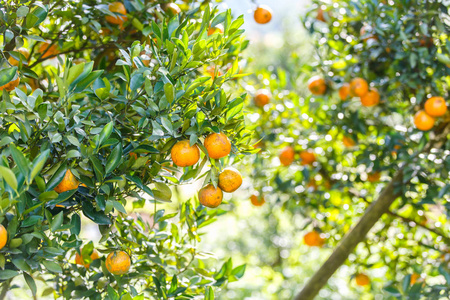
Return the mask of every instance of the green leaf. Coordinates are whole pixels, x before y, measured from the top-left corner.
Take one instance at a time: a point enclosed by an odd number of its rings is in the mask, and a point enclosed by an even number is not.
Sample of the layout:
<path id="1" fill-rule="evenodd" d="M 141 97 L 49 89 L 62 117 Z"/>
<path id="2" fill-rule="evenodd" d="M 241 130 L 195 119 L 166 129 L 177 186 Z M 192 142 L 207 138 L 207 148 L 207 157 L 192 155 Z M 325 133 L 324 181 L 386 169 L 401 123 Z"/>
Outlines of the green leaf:
<path id="1" fill-rule="evenodd" d="M 206 289 L 205 296 L 204 300 L 213 300 L 215 299 L 214 295 L 214 291 L 212 287 L 209 287 Z"/>
<path id="2" fill-rule="evenodd" d="M 26 178 L 28 178 L 29 170 L 28 162 L 24 155 L 23 155 L 21 151 L 20 151 L 12 144 L 11 143 L 9 149 L 10 147 L 11 154 L 20 171 L 24 176 Z"/>
<path id="3" fill-rule="evenodd" d="M 12 262 L 17 268 L 23 271 L 30 272 L 31 270 L 30 266 L 28 265 L 24 259 L 13 259 Z"/>
<path id="4" fill-rule="evenodd" d="M 175 89 L 171 82 L 164 84 L 164 90 L 167 102 L 170 103 L 172 103 L 174 99 L 175 95 Z"/>
<path id="5" fill-rule="evenodd" d="M 27 28 L 31 28 L 35 27 L 45 20 L 47 16 L 47 10 L 45 6 L 39 6 L 37 7 L 27 15 L 26 20 L 26 26 Z"/>
<path id="6" fill-rule="evenodd" d="M 30 177 L 29 181 L 32 182 L 35 177 L 39 174 L 44 166 L 46 161 L 47 161 L 50 150 L 46 150 L 40 154 L 34 159 L 33 164 L 30 175 Z"/>
<path id="7" fill-rule="evenodd" d="M 108 122 L 110 123 L 106 124 L 100 133 L 98 141 L 97 147 L 101 146 L 103 143 L 103 142 L 107 140 L 111 134 L 113 129 L 113 122 Z"/>
<path id="8" fill-rule="evenodd" d="M 10 68 L 4 68 L 1 70 L 0 71 L 0 86 L 2 86 L 8 83 L 13 80 L 17 72 L 18 67 L 14 67 Z"/>
<path id="9" fill-rule="evenodd" d="M 155 189 L 152 190 L 154 195 L 154 198 L 161 201 L 166 202 L 171 202 L 172 193 L 169 187 L 165 184 L 161 182 L 155 182 Z"/>
<path id="10" fill-rule="evenodd" d="M 68 73 L 67 84 L 70 85 L 74 80 L 78 78 L 83 71 L 85 65 L 84 61 L 83 63 L 78 64 L 71 67 Z"/>
<path id="11" fill-rule="evenodd" d="M 109 156 L 106 164 L 105 173 L 107 175 L 111 172 L 120 164 L 123 153 L 122 146 L 121 144 L 118 144 L 113 150 Z"/>
<path id="12" fill-rule="evenodd" d="M 0 174 L 2 177 L 6 182 L 13 190 L 17 191 L 18 184 L 17 181 L 15 174 L 12 171 L 12 170 L 3 166 L 0 166 Z"/>
<path id="13" fill-rule="evenodd" d="M 53 175 L 51 179 L 48 181 L 46 191 L 50 191 L 54 189 L 63 179 L 65 175 L 67 170 L 67 166 L 66 163 L 63 163 Z"/>
<path id="14" fill-rule="evenodd" d="M 56 215 L 51 222 L 51 224 L 50 228 L 52 232 L 54 232 L 61 227 L 61 226 L 63 222 L 64 216 L 63 211 L 62 211 Z"/>
<path id="15" fill-rule="evenodd" d="M 125 214 L 127 214 L 126 210 L 125 209 L 122 204 L 123 203 L 121 203 L 118 201 L 113 200 L 112 203 L 115 209 Z"/>
<path id="16" fill-rule="evenodd" d="M 32 292 L 33 295 L 36 295 L 37 289 L 36 284 L 34 280 L 29 274 L 25 273 L 23 273 L 23 275 L 29 287 Z"/>
<path id="17" fill-rule="evenodd" d="M 240 278 L 244 275 L 246 267 L 245 263 L 244 265 L 239 266 L 233 269 L 231 273 L 231 275 L 232 275 L 239 279 Z"/>
<path id="18" fill-rule="evenodd" d="M 0 280 L 7 280 L 12 278 L 18 275 L 19 273 L 17 271 L 6 269 L 8 270 L 4 270 L 0 271 Z"/>
<path id="19" fill-rule="evenodd" d="M 60 265 L 52 261 L 45 260 L 42 262 L 45 267 L 51 272 L 60 273 L 62 273 L 62 269 Z"/>

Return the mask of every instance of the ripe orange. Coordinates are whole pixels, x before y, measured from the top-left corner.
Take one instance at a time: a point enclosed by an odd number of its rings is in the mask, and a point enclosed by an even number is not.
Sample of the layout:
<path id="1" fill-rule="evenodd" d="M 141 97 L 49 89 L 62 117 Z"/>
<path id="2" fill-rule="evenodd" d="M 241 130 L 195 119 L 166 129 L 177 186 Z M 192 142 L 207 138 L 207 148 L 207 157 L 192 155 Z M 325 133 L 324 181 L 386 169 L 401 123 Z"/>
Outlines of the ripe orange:
<path id="1" fill-rule="evenodd" d="M 353 147 L 357 144 L 355 142 L 351 137 L 345 136 L 344 136 L 342 140 L 343 143 L 345 147 L 349 147 L 347 148 Z"/>
<path id="2" fill-rule="evenodd" d="M 315 154 L 314 154 L 312 150 L 305 150 L 307 151 L 302 151 L 300 154 L 301 164 L 304 165 L 312 165 L 316 160 Z"/>
<path id="3" fill-rule="evenodd" d="M 115 275 L 122 275 L 128 272 L 129 269 L 131 265 L 131 260 L 129 256 L 126 252 L 122 251 L 112 251 L 107 257 L 105 263 L 105 265 L 109 272 Z"/>
<path id="4" fill-rule="evenodd" d="M 207 73 L 213 78 L 210 78 L 214 80 L 216 75 L 216 66 L 212 65 L 207 67 Z M 223 72 L 219 69 L 218 68 L 217 75 L 218 76 L 222 76 L 223 74 Z"/>
<path id="5" fill-rule="evenodd" d="M 308 88 L 313 95 L 323 95 L 326 93 L 327 89 L 326 81 L 318 76 L 313 76 L 308 82 Z"/>
<path id="6" fill-rule="evenodd" d="M 7 231 L 5 227 L 1 224 L 0 225 L 0 251 L 6 245 L 8 237 Z"/>
<path id="7" fill-rule="evenodd" d="M 171 154 L 172 160 L 174 164 L 180 167 L 186 167 L 194 165 L 197 163 L 200 157 L 200 152 L 198 147 L 195 143 L 191 148 L 189 140 L 178 141 L 171 149 Z"/>
<path id="8" fill-rule="evenodd" d="M 364 274 L 360 273 L 356 275 L 355 279 L 358 286 L 365 286 L 370 284 L 370 280 L 368 276 Z"/>
<path id="9" fill-rule="evenodd" d="M 76 251 L 75 262 L 77 264 L 82 265 L 86 268 L 89 268 L 90 264 L 91 263 L 85 263 L 81 255 L 77 252 Z M 94 249 L 90 256 L 91 260 L 92 261 L 93 261 L 99 258 L 99 256 L 98 252 Z"/>
<path id="10" fill-rule="evenodd" d="M 171 13 L 172 15 L 176 15 L 180 13 L 181 11 L 180 7 L 177 4 L 173 3 L 165 3 L 161 4 L 162 9 L 167 13 Z"/>
<path id="11" fill-rule="evenodd" d="M 426 47 L 428 48 L 432 46 L 434 41 L 433 42 L 433 38 L 428 36 L 423 36 L 419 39 L 419 43 L 421 47 Z"/>
<path id="12" fill-rule="evenodd" d="M 315 231 L 311 231 L 304 236 L 304 243 L 309 246 L 312 247 L 316 246 L 317 247 L 322 247 L 325 243 L 325 239 L 321 237 L 319 232 Z"/>
<path id="13" fill-rule="evenodd" d="M 120 2 L 113 2 L 109 4 L 109 11 L 116 14 L 117 15 L 113 16 L 108 15 L 105 17 L 107 22 L 111 23 L 112 24 L 122 25 L 126 20 L 127 22 L 127 15 L 126 17 L 127 12 L 125 6 Z"/>
<path id="14" fill-rule="evenodd" d="M 58 54 L 59 54 L 58 46 L 56 44 L 52 44 L 49 42 L 42 42 L 39 47 L 38 51 L 41 55 L 42 60 L 43 59 L 55 56 Z"/>
<path id="15" fill-rule="evenodd" d="M 295 153 L 294 149 L 290 146 L 286 146 L 282 151 L 279 156 L 279 159 L 281 163 L 283 166 L 287 166 L 291 165 L 294 160 Z"/>
<path id="16" fill-rule="evenodd" d="M 381 173 L 379 172 L 372 172 L 374 173 L 369 173 L 367 177 L 367 180 L 372 183 L 377 182 L 379 181 L 381 177 Z"/>
<path id="17" fill-rule="evenodd" d="M 261 5 L 257 7 L 257 8 L 254 12 L 254 20 L 259 24 L 265 24 L 271 21 L 272 17 L 272 12 L 271 8 L 266 5 Z"/>
<path id="18" fill-rule="evenodd" d="M 208 153 L 209 157 L 215 159 L 219 159 L 228 155 L 231 151 L 231 144 L 227 136 L 223 133 L 212 133 L 206 137 L 205 142 L 204 140 L 204 145 Z"/>
<path id="19" fill-rule="evenodd" d="M 317 191 L 318 187 L 316 180 L 312 179 L 311 179 L 306 186 L 307 190 Z"/>
<path id="20" fill-rule="evenodd" d="M 223 193 L 221 189 L 219 187 L 215 188 L 212 184 L 208 184 L 208 185 L 204 187 L 199 191 L 198 195 L 200 203 L 205 206 L 210 208 L 214 208 L 220 205 L 222 201 L 223 197 Z"/>
<path id="21" fill-rule="evenodd" d="M 23 55 L 24 56 L 26 61 L 28 62 L 30 55 L 30 53 L 28 49 L 22 47 L 16 50 L 16 51 Z M 11 55 L 8 60 L 10 64 L 14 66 L 18 66 L 19 65 L 19 61 L 14 58 Z"/>
<path id="22" fill-rule="evenodd" d="M 432 117 L 440 117 L 444 115 L 446 113 L 447 109 L 446 103 L 443 97 L 430 97 L 425 103 L 424 107 L 427 114 Z"/>
<path id="23" fill-rule="evenodd" d="M 67 170 L 63 179 L 54 189 L 56 193 L 61 193 L 78 188 L 79 184 L 78 180 L 77 180 L 70 170 Z"/>
<path id="24" fill-rule="evenodd" d="M 365 96 L 369 91 L 369 86 L 366 80 L 365 80 L 361 78 L 354 78 L 350 83 L 350 91 L 351 95 L 361 97 Z"/>
<path id="25" fill-rule="evenodd" d="M 225 169 L 220 173 L 218 182 L 218 186 L 225 192 L 230 193 L 235 191 L 241 186 L 242 182 L 242 177 L 239 171 L 233 168 L 230 167 Z"/>
<path id="26" fill-rule="evenodd" d="M 9 92 L 14 90 L 19 84 L 20 82 L 20 78 L 18 73 L 17 73 L 13 80 L 12 80 L 8 83 L 2 86 L 0 86 L 0 91 L 5 90 Z"/>
<path id="27" fill-rule="evenodd" d="M 360 100 L 362 105 L 366 107 L 371 107 L 377 105 L 380 101 L 380 96 L 377 90 L 375 89 L 370 89 L 369 93 L 368 91 L 364 96 L 361 96 Z"/>
<path id="28" fill-rule="evenodd" d="M 208 34 L 208 36 L 212 35 L 216 33 L 218 33 L 222 34 L 224 32 L 224 28 L 222 24 L 219 24 L 213 27 L 210 27 L 207 34 Z"/>
<path id="29" fill-rule="evenodd" d="M 418 129 L 422 131 L 427 131 L 433 128 L 435 121 L 435 119 L 426 113 L 426 112 L 422 110 L 418 112 L 417 112 L 414 118 L 414 123 L 417 128 Z"/>
<path id="30" fill-rule="evenodd" d="M 262 90 L 258 90 L 254 98 L 254 102 L 255 106 L 259 107 L 263 107 L 269 103 L 271 98 L 271 94 L 269 90 L 265 89 L 260 89 Z"/>
<path id="31" fill-rule="evenodd" d="M 410 278 L 410 285 L 414 285 L 417 282 L 422 282 L 423 279 L 422 279 L 421 275 L 417 273 L 413 273 Z"/>
<path id="32" fill-rule="evenodd" d="M 324 15 L 324 10 L 321 8 L 320 7 L 317 11 L 316 19 L 322 22 L 326 22 Z"/>
<path id="33" fill-rule="evenodd" d="M 265 202 L 264 196 L 262 195 L 256 196 L 258 195 L 251 195 L 250 199 L 252 204 L 255 206 L 262 206 Z"/>
<path id="34" fill-rule="evenodd" d="M 348 83 L 344 83 L 339 89 L 339 96 L 342 101 L 348 100 L 350 96 L 350 84 Z"/>

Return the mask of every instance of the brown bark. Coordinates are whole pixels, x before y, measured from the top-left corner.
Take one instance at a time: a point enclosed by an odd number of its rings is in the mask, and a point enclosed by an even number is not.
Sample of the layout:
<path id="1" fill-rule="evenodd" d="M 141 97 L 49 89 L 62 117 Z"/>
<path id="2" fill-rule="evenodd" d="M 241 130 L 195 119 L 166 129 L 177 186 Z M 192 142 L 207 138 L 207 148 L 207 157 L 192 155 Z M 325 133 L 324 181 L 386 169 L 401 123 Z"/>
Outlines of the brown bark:
<path id="1" fill-rule="evenodd" d="M 403 181 L 403 172 L 400 170 L 393 178 L 388 186 L 386 186 L 376 201 L 371 204 L 357 224 L 346 234 L 335 250 L 328 259 L 314 275 L 305 286 L 301 292 L 296 296 L 295 300 L 313 300 L 318 293 L 337 269 L 346 261 L 349 255 L 353 252 L 355 248 L 365 237 L 369 231 L 381 217 L 384 214 L 388 212 L 391 205 L 401 194 L 400 187 Z"/>

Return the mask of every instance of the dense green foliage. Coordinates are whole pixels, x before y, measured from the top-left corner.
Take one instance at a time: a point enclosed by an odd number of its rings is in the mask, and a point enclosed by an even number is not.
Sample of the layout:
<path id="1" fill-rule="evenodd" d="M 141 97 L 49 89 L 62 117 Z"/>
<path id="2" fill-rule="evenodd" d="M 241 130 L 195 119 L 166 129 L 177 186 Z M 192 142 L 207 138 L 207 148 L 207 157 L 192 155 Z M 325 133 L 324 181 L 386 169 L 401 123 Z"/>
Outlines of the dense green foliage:
<path id="1" fill-rule="evenodd" d="M 2 54 L 0 76 L 0 87 L 9 82 L 18 74 L 22 84 L 11 92 L 3 91 L 0 108 L 1 194 L 0 221 L 8 230 L 8 243 L 0 252 L 0 278 L 6 291 L 15 275 L 23 275 L 34 295 L 37 291 L 34 278 L 49 282 L 44 295 L 54 292 L 68 299 L 80 298 L 99 299 L 189 298 L 206 293 L 206 299 L 214 299 L 213 286 L 220 286 L 243 276 L 244 266 L 233 269 L 231 259 L 217 273 L 207 269 L 196 249 L 196 244 L 200 239 L 196 230 L 211 223 L 220 210 L 208 210 L 194 201 L 181 204 L 179 211 L 171 214 L 155 207 L 157 203 L 170 202 L 172 197 L 170 186 L 188 183 L 198 179 L 217 184 L 217 173 L 231 160 L 239 160 L 249 141 L 250 133 L 244 126 L 241 96 L 225 92 L 226 85 L 233 85 L 237 76 L 240 53 L 248 43 L 241 38 L 243 18 L 232 19 L 230 11 L 219 13 L 208 4 L 193 3 L 182 5 L 183 11 L 177 14 L 158 1 L 126 1 L 127 21 L 118 25 L 107 21 L 106 16 L 115 16 L 108 8 L 108 2 L 90 1 L 62 1 L 48 4 L 34 1 L 8 1 L 0 6 Z M 183 169 L 171 165 L 170 150 L 177 140 L 188 139 L 192 145 L 197 143 L 204 153 L 199 164 Z M 92 261 L 90 268 L 73 264 L 73 255 L 81 250 L 85 262 L 89 262 L 93 244 L 79 238 L 82 216 L 98 225 L 102 236 L 98 249 L 102 259 Z M 212 132 L 225 132 L 233 144 L 231 159 L 210 160 L 202 144 L 203 137 Z M 131 256 L 132 266 L 127 275 L 113 276 L 105 269 L 104 258 L 111 250 L 125 250 Z M 62 181 L 67 169 L 71 171 L 82 186 L 58 194 L 54 189 Z M 154 203 L 154 210 L 149 219 L 127 216 L 127 210 Z M 224 74 L 203 74 L 207 66 L 229 67 Z M 208 29 L 222 23 L 225 30 L 208 36 Z M 30 59 L 17 51 L 21 46 L 30 50 Z M 10 56 L 20 62 L 15 66 L 10 64 Z M 203 170 L 209 161 L 213 165 L 208 171 Z M 49 277 L 40 274 L 55 274 Z"/>

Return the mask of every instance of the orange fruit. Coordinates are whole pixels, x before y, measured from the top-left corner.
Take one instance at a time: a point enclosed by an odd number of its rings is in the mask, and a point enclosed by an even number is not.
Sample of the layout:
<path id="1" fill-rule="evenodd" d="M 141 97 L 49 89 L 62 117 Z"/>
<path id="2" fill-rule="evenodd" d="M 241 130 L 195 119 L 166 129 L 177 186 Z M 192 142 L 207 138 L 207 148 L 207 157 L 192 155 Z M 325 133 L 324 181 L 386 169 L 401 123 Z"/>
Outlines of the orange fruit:
<path id="1" fill-rule="evenodd" d="M 89 268 L 90 264 L 91 263 L 85 263 L 81 255 L 77 252 L 76 251 L 75 262 L 75 263 L 79 265 L 83 265 L 85 268 Z M 98 252 L 94 249 L 90 256 L 91 260 L 91 261 L 95 260 L 99 258 L 99 256 Z"/>
<path id="2" fill-rule="evenodd" d="M 115 275 L 122 275 L 128 272 L 129 269 L 131 265 L 131 260 L 129 256 L 126 252 L 122 251 L 112 251 L 107 257 L 105 263 L 105 265 L 109 272 Z"/>
<path id="3" fill-rule="evenodd" d="M 262 206 L 265 202 L 264 196 L 262 195 L 256 196 L 258 195 L 251 195 L 250 199 L 252 204 L 255 206 Z"/>
<path id="4" fill-rule="evenodd" d="M 212 78 L 214 81 L 216 74 L 216 66 L 210 65 L 212 66 L 208 66 L 207 71 L 207 72 Z M 222 76 L 223 74 L 221 70 L 219 69 L 218 68 L 217 75 L 218 76 Z"/>
<path id="5" fill-rule="evenodd" d="M 200 152 L 198 146 L 195 144 L 191 147 L 189 140 L 178 141 L 171 149 L 171 154 L 172 160 L 174 164 L 180 167 L 186 167 L 194 165 L 197 163 L 200 157 Z"/>
<path id="6" fill-rule="evenodd" d="M 312 165 L 316 160 L 315 154 L 314 154 L 312 150 L 305 150 L 307 151 L 302 151 L 300 154 L 301 164 L 304 165 Z"/>
<path id="7" fill-rule="evenodd" d="M 370 284 L 370 280 L 368 276 L 364 274 L 360 273 L 355 276 L 356 284 L 359 286 L 365 286 Z"/>
<path id="8" fill-rule="evenodd" d="M 345 136 L 344 136 L 342 140 L 343 143 L 345 147 L 349 147 L 347 148 L 353 147 L 357 144 L 355 142 L 351 137 Z"/>
<path id="9" fill-rule="evenodd" d="M 318 76 L 313 76 L 308 82 L 308 88 L 313 95 L 324 95 L 326 92 L 327 88 L 326 81 Z"/>
<path id="10" fill-rule="evenodd" d="M 105 17 L 106 21 L 112 24 L 122 25 L 126 20 L 127 22 L 127 15 L 126 17 L 127 12 L 125 6 L 120 2 L 113 2 L 109 4 L 109 11 L 119 15 L 112 16 L 108 15 Z"/>
<path id="11" fill-rule="evenodd" d="M 426 113 L 426 112 L 422 110 L 417 112 L 414 118 L 414 123 L 417 129 L 421 130 L 422 131 L 427 131 L 433 128 L 435 121 L 435 119 Z"/>
<path id="12" fill-rule="evenodd" d="M 281 163 L 283 166 L 287 166 L 291 165 L 294 160 L 295 153 L 294 149 L 290 146 L 286 146 L 282 151 L 279 156 L 279 159 Z"/>
<path id="13" fill-rule="evenodd" d="M 350 95 L 350 84 L 348 83 L 344 83 L 339 89 L 339 96 L 342 101 L 349 99 Z"/>
<path id="14" fill-rule="evenodd" d="M 443 97 L 430 97 L 425 103 L 424 107 L 425 111 L 429 116 L 434 117 L 440 117 L 444 115 L 447 111 L 447 108 L 446 103 Z"/>
<path id="15" fill-rule="evenodd" d="M 377 105 L 380 101 L 380 96 L 377 90 L 375 89 L 370 89 L 369 93 L 368 91 L 364 96 L 361 96 L 360 100 L 362 105 L 366 107 L 371 107 Z"/>
<path id="16" fill-rule="evenodd" d="M 222 34 L 224 32 L 224 28 L 222 24 L 219 24 L 213 27 L 210 27 L 207 34 L 208 34 L 208 36 L 212 35 L 216 33 L 218 33 Z"/>
<path id="17" fill-rule="evenodd" d="M 0 225 L 0 251 L 6 245 L 8 237 L 7 231 L 5 227 L 1 224 Z"/>
<path id="18" fill-rule="evenodd" d="M 242 177 L 239 171 L 233 168 L 230 167 L 225 169 L 220 173 L 218 182 L 218 186 L 225 192 L 230 193 L 235 191 L 241 186 L 242 182 Z"/>
<path id="19" fill-rule="evenodd" d="M 54 191 L 58 193 L 62 193 L 70 190 L 77 189 L 79 185 L 79 183 L 77 179 L 75 177 L 70 170 L 67 170 L 63 179 L 54 189 Z"/>
<path id="20" fill-rule="evenodd" d="M 324 15 L 324 10 L 321 8 L 320 7 L 317 11 L 316 19 L 322 22 L 326 22 Z"/>
<path id="21" fill-rule="evenodd" d="M 410 278 L 410 285 L 413 285 L 418 282 L 422 282 L 424 280 L 421 277 L 421 275 L 417 273 L 413 273 Z"/>
<path id="22" fill-rule="evenodd" d="M 381 173 L 379 172 L 372 172 L 374 173 L 369 173 L 367 176 L 367 180 L 370 182 L 375 183 L 373 182 L 377 182 L 379 181 L 381 177 Z"/>
<path id="23" fill-rule="evenodd" d="M 231 144 L 227 136 L 223 133 L 212 133 L 206 137 L 205 142 L 204 140 L 204 145 L 208 153 L 209 157 L 215 159 L 219 159 L 228 155 L 231 151 Z"/>
<path id="24" fill-rule="evenodd" d="M 260 89 L 262 90 L 258 90 L 254 98 L 254 102 L 255 106 L 259 107 L 263 107 L 269 103 L 271 98 L 271 94 L 269 90 L 265 89 Z"/>
<path id="25" fill-rule="evenodd" d="M 271 21 L 272 17 L 272 12 L 271 8 L 266 5 L 261 5 L 257 7 L 257 8 L 254 12 L 254 20 L 259 24 L 265 24 Z"/>
<path id="26" fill-rule="evenodd" d="M 42 59 L 52 57 L 57 55 L 58 54 L 59 54 L 58 46 L 56 44 L 52 44 L 49 42 L 42 42 L 39 47 L 38 50 L 38 51 L 41 55 L 41 57 Z"/>
<path id="27" fill-rule="evenodd" d="M 361 78 L 354 78 L 350 83 L 350 91 L 351 95 L 361 97 L 365 96 L 369 91 L 369 86 L 366 80 L 365 80 Z"/>
<path id="28" fill-rule="evenodd" d="M 200 203 L 204 206 L 211 208 L 215 208 L 221 204 L 223 197 L 223 193 L 221 189 L 219 187 L 215 188 L 212 184 L 208 184 L 208 185 L 204 187 L 199 191 L 198 195 Z"/>
<path id="29" fill-rule="evenodd" d="M 419 43 L 421 47 L 428 47 L 428 48 L 432 46 L 433 44 L 433 38 L 428 36 L 423 36 L 419 39 Z"/>
<path id="30" fill-rule="evenodd" d="M 257 149 L 255 148 L 263 149 L 264 147 L 264 141 L 262 140 L 253 145 L 253 148 Z"/>
<path id="31" fill-rule="evenodd" d="M 180 7 L 177 4 L 173 3 L 163 3 L 165 4 L 161 4 L 162 9 L 167 13 L 171 13 L 172 15 L 176 15 L 180 13 L 181 11 Z"/>
<path id="32" fill-rule="evenodd" d="M 2 86 L 0 86 L 0 91 L 5 90 L 9 92 L 13 91 L 19 84 L 20 82 L 20 78 L 18 72 L 15 77 L 8 83 Z"/>
<path id="33" fill-rule="evenodd" d="M 16 50 L 16 51 L 23 55 L 24 56 L 26 61 L 28 62 L 30 55 L 30 53 L 28 49 L 22 47 Z M 18 66 L 19 65 L 19 61 L 14 58 L 11 55 L 8 60 L 10 64 L 14 66 Z"/>
<path id="34" fill-rule="evenodd" d="M 312 231 L 304 235 L 304 243 L 309 246 L 312 247 L 316 246 L 317 247 L 322 247 L 325 243 L 325 239 L 321 237 L 319 232 L 315 231 Z"/>

